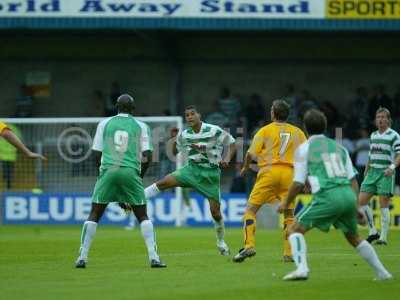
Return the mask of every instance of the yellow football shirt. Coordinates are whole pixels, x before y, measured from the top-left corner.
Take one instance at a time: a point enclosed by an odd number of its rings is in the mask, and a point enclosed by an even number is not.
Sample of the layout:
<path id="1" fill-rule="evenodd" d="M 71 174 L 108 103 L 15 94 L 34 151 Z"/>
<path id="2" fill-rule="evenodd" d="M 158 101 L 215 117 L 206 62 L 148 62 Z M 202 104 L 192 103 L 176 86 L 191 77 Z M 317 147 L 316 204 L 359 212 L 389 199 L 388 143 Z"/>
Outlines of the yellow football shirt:
<path id="1" fill-rule="evenodd" d="M 250 147 L 249 152 L 257 161 L 258 167 L 261 168 L 270 165 L 288 165 L 293 167 L 294 163 L 294 155 L 295 151 L 299 145 L 306 141 L 306 137 L 303 131 L 296 126 L 286 123 L 272 122 L 259 130 L 254 137 Z"/>

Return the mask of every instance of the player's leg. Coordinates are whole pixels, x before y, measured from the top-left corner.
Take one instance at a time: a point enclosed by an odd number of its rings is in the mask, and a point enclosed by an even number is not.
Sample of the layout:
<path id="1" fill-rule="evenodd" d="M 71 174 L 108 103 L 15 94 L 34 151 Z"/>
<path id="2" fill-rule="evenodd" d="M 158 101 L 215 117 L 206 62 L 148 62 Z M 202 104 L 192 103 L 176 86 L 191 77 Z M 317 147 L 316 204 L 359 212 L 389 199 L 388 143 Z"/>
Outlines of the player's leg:
<path id="1" fill-rule="evenodd" d="M 387 245 L 387 237 L 390 225 L 390 212 L 389 207 L 391 198 L 389 196 L 385 196 L 381 195 L 379 197 L 381 213 L 381 231 L 379 239 L 376 243 L 378 245 Z"/>
<path id="2" fill-rule="evenodd" d="M 289 241 L 292 251 L 295 264 L 296 264 L 297 269 L 283 277 L 283 280 L 304 280 L 308 279 L 309 270 L 307 260 L 307 247 L 304 235 L 308 230 L 312 228 L 312 227 L 305 226 L 300 223 L 296 222 L 288 228 Z"/>
<path id="3" fill-rule="evenodd" d="M 164 178 L 151 185 L 145 189 L 145 195 L 146 199 L 153 197 L 160 193 L 160 192 L 170 188 L 179 187 L 192 187 L 196 180 L 196 174 L 200 172 L 194 165 L 189 164 L 185 166 L 164 177 Z"/>
<path id="4" fill-rule="evenodd" d="M 92 241 L 95 235 L 98 223 L 105 211 L 107 204 L 99 203 L 92 203 L 91 210 L 88 219 L 84 222 L 81 234 L 81 243 L 80 245 L 79 256 L 76 262 L 76 268 L 85 268 L 88 259 L 88 255 Z"/>
<path id="5" fill-rule="evenodd" d="M 271 171 L 267 171 L 258 174 L 255 184 L 250 194 L 248 202 L 243 218 L 243 241 L 244 245 L 242 249 L 240 249 L 238 254 L 233 257 L 233 262 L 243 262 L 246 258 L 254 256 L 256 254 L 255 245 L 256 223 L 256 214 L 263 204 L 272 200 L 276 199 L 272 180 Z"/>
<path id="6" fill-rule="evenodd" d="M 230 252 L 229 248 L 224 239 L 225 234 L 225 230 L 223 217 L 221 211 L 220 204 L 219 200 L 213 199 L 209 199 L 210 212 L 212 216 L 214 223 L 214 227 L 216 232 L 217 246 L 218 249 L 221 255 L 228 255 L 231 253 Z"/>
<path id="7" fill-rule="evenodd" d="M 387 280 L 392 278 L 392 276 L 386 269 L 381 262 L 374 249 L 366 240 L 361 240 L 357 233 L 349 233 L 344 234 L 347 240 L 357 251 L 364 260 L 372 267 L 376 274 L 378 280 Z"/>
<path id="8" fill-rule="evenodd" d="M 377 185 L 382 175 L 380 171 L 372 168 L 370 168 L 367 173 L 362 183 L 360 188 L 360 192 L 358 200 L 359 201 L 359 205 L 364 212 L 366 216 L 369 229 L 369 235 L 366 240 L 371 243 L 375 240 L 379 239 L 379 234 L 375 227 L 372 210 L 368 205 L 370 200 L 372 196 L 376 194 L 378 189 Z"/>
<path id="9" fill-rule="evenodd" d="M 361 240 L 357 232 L 358 214 L 357 204 L 354 193 L 349 189 L 342 189 L 343 193 L 336 193 L 340 198 L 342 202 L 341 207 L 341 215 L 339 215 L 333 224 L 336 228 L 342 230 L 348 242 L 350 243 L 375 271 L 378 279 L 390 279 L 391 276 L 381 263 L 372 246 L 366 240 Z"/>
<path id="10" fill-rule="evenodd" d="M 146 199 L 142 181 L 139 174 L 135 174 L 127 168 L 122 168 L 119 172 L 117 181 L 119 185 L 119 192 L 117 196 L 118 202 L 127 202 L 131 207 L 140 225 L 141 232 L 145 242 L 150 262 L 151 268 L 159 268 L 166 267 L 166 265 L 160 261 L 157 251 L 156 243 L 153 224 L 147 215 L 146 203 Z"/>
<path id="11" fill-rule="evenodd" d="M 133 211 L 140 225 L 141 232 L 147 248 L 150 264 L 152 268 L 163 268 L 167 266 L 161 261 L 159 256 L 157 252 L 157 247 L 155 235 L 154 228 L 152 221 L 148 219 L 146 205 L 133 205 Z"/>
<path id="12" fill-rule="evenodd" d="M 233 262 L 243 262 L 245 259 L 256 255 L 255 244 L 256 219 L 256 214 L 262 205 L 252 204 L 248 203 L 245 212 L 243 216 L 243 238 L 244 246 L 239 251 L 233 258 Z"/>
<path id="13" fill-rule="evenodd" d="M 370 199 L 373 197 L 373 193 L 364 192 L 360 192 L 359 197 L 359 205 L 366 217 L 369 230 L 369 234 L 366 240 L 370 243 L 371 243 L 375 240 L 379 239 L 379 234 L 375 226 L 372 209 L 370 208 L 369 203 Z"/>
<path id="14" fill-rule="evenodd" d="M 146 188 L 145 189 L 145 195 L 146 199 L 148 199 L 154 197 L 160 193 L 160 192 L 170 188 L 172 188 L 180 186 L 180 184 L 175 177 L 171 175 L 168 175 L 163 178 L 155 183 L 154 183 Z"/>
<path id="15" fill-rule="evenodd" d="M 290 244 L 289 239 L 288 229 L 294 222 L 294 210 L 296 203 L 293 202 L 287 210 L 283 214 L 284 218 L 283 227 L 283 262 L 293 262 L 292 253 Z M 293 179 L 293 169 L 288 167 L 281 167 L 277 170 L 280 172 L 276 176 L 280 176 L 279 189 L 279 199 L 285 199 L 287 195 L 288 191 Z"/>
<path id="16" fill-rule="evenodd" d="M 341 209 L 342 205 L 341 200 L 343 192 L 339 189 L 333 190 L 328 193 L 321 193 L 317 195 L 314 195 L 312 200 L 296 217 L 296 222 L 288 228 L 289 240 L 297 268 L 296 270 L 286 275 L 283 279 L 286 280 L 303 280 L 308 278 L 309 270 L 307 262 L 307 248 L 304 235 L 307 231 L 313 228 L 317 228 L 324 232 L 328 232 L 330 228 L 337 218 L 337 212 Z M 354 193 L 353 194 L 353 205 L 355 205 L 356 201 Z"/>
<path id="17" fill-rule="evenodd" d="M 286 262 L 292 262 L 295 260 L 293 260 L 291 248 L 289 240 L 289 230 L 288 230 L 291 225 L 294 224 L 294 209 L 292 208 L 285 211 L 284 210 L 283 236 L 284 243 L 283 244 L 283 261 Z"/>

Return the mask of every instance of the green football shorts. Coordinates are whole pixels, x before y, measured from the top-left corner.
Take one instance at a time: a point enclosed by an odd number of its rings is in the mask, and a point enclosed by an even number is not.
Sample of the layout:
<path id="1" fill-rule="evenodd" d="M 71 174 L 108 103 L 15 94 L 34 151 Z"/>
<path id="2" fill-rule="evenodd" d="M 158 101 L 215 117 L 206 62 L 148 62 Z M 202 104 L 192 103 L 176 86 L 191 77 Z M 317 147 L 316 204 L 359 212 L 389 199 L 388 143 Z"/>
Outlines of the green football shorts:
<path id="1" fill-rule="evenodd" d="M 194 189 L 204 196 L 208 199 L 220 202 L 220 180 L 221 172 L 219 168 L 207 168 L 198 166 L 192 163 L 190 163 L 172 173 L 171 176 L 175 177 L 182 187 L 190 187 Z"/>
<path id="2" fill-rule="evenodd" d="M 100 171 L 100 175 L 97 179 L 92 198 L 92 203 L 97 203 L 106 204 L 110 202 L 125 202 L 134 206 L 146 204 L 143 183 L 138 170 L 131 168 L 120 167 L 116 168 L 111 168 Z"/>
<path id="3" fill-rule="evenodd" d="M 327 233 L 332 225 L 336 228 L 342 230 L 345 234 L 348 233 L 357 234 L 357 198 L 350 186 L 342 186 L 335 188 L 313 195 L 312 201 L 296 216 L 297 222 L 307 229 L 310 229 L 315 227 Z"/>
<path id="4" fill-rule="evenodd" d="M 361 192 L 365 192 L 374 195 L 385 196 L 389 196 L 389 197 L 393 196 L 394 185 L 394 181 L 395 175 L 389 176 L 385 176 L 384 173 L 385 169 L 369 168 L 367 174 L 362 183 L 360 190 Z"/>

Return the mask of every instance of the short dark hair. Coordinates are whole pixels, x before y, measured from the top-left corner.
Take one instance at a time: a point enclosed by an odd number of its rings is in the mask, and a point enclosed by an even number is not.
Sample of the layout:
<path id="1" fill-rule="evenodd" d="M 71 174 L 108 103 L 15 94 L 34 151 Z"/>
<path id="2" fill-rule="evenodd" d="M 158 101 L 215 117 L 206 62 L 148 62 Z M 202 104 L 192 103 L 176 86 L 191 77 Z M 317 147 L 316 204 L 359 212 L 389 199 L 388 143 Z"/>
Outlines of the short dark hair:
<path id="1" fill-rule="evenodd" d="M 307 132 L 309 135 L 318 134 L 323 134 L 325 131 L 327 127 L 327 119 L 324 113 L 319 110 L 315 109 L 311 109 L 307 111 L 306 112 L 304 116 L 304 122 L 305 128 Z"/>
<path id="2" fill-rule="evenodd" d="M 275 118 L 279 121 L 285 121 L 288 119 L 290 111 L 290 106 L 286 101 L 279 99 L 275 100 L 274 100 L 272 104 L 272 108 L 274 115 Z"/>
<path id="3" fill-rule="evenodd" d="M 375 115 L 375 116 L 379 113 L 385 112 L 387 116 L 388 119 L 391 120 L 391 114 L 389 110 L 390 109 L 388 109 L 384 107 L 379 107 L 376 112 Z"/>
<path id="4" fill-rule="evenodd" d="M 190 110 L 196 110 L 194 111 L 198 112 L 197 107 L 194 105 L 189 105 L 185 107 L 185 111 Z"/>
<path id="5" fill-rule="evenodd" d="M 117 108 L 119 113 L 132 113 L 135 108 L 135 102 L 132 96 L 128 94 L 123 94 L 118 97 L 116 105 Z"/>

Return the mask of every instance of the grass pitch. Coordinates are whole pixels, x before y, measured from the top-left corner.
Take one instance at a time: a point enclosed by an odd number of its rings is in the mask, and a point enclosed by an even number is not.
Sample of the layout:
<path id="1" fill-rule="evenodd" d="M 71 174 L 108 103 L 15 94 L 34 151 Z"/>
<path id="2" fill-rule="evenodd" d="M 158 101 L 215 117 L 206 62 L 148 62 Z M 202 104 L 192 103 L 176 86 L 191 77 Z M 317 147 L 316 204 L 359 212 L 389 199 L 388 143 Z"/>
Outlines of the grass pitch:
<path id="1" fill-rule="evenodd" d="M 309 262 L 312 273 L 309 280 L 304 282 L 282 282 L 281 277 L 295 268 L 293 263 L 281 263 L 281 231 L 257 230 L 257 256 L 239 264 L 231 263 L 231 257 L 223 257 L 217 253 L 213 229 L 171 228 L 157 228 L 157 237 L 161 257 L 168 265 L 168 269 L 150 269 L 144 245 L 139 230 L 129 231 L 116 227 L 108 227 L 99 225 L 92 247 L 87 269 L 75 269 L 74 265 L 79 245 L 80 227 L 38 226 L 0 226 L 0 299 L 58 299 L 175 299 L 227 299 L 231 300 L 240 299 L 322 299 L 327 300 L 366 299 L 396 299 L 400 293 L 400 285 L 397 278 L 400 278 L 400 243 L 397 231 L 392 231 L 388 246 L 375 247 L 382 260 L 395 277 L 395 280 L 388 282 L 372 282 L 374 275 L 369 267 L 344 240 L 339 232 L 333 231 L 329 235 L 314 231 L 306 236 L 309 252 Z M 227 228 L 226 240 L 234 253 L 240 248 L 242 239 L 241 230 Z"/>

